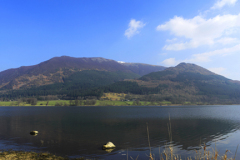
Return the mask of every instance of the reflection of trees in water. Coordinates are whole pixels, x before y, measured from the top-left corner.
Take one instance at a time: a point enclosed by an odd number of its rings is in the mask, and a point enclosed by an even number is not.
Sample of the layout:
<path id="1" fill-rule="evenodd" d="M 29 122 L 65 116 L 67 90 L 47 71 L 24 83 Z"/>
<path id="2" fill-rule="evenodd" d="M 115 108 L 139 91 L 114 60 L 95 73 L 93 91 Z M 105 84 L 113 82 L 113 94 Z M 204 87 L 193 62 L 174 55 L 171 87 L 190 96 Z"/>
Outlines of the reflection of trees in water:
<path id="1" fill-rule="evenodd" d="M 146 122 L 148 122 L 151 145 L 153 147 L 163 146 L 165 142 L 169 140 L 168 136 L 167 123 L 169 123 L 168 118 L 161 119 L 153 117 L 154 118 L 134 118 L 128 119 L 103 116 L 89 117 L 89 113 L 75 113 L 73 107 L 71 110 L 63 112 L 61 111 L 57 111 L 58 107 L 51 110 L 35 110 L 34 113 L 27 110 L 25 111 L 11 111 L 11 116 L 0 116 L 0 127 L 1 129 L 0 138 L 8 140 L 13 137 L 21 137 L 13 140 L 11 140 L 21 145 L 28 143 L 33 143 L 33 146 L 40 147 L 48 147 L 41 150 L 43 150 L 62 155 L 97 154 L 105 154 L 107 153 L 101 150 L 102 145 L 111 140 L 117 147 L 115 151 L 122 149 L 131 148 L 134 150 L 141 150 L 148 147 L 146 127 Z M 171 119 L 172 129 L 172 136 L 174 143 L 181 145 L 182 149 L 188 149 L 188 147 L 194 147 L 199 146 L 200 138 L 202 143 L 211 142 L 215 137 L 225 135 L 239 128 L 239 124 L 229 121 L 218 119 L 204 119 Z M 38 136 L 34 137 L 30 136 L 28 132 L 32 130 L 38 130 L 39 132 Z"/>
<path id="2" fill-rule="evenodd" d="M 238 124 L 230 121 L 209 119 L 175 119 L 171 120 L 172 132 L 172 138 L 174 143 L 176 143 L 186 150 L 190 147 L 196 147 L 200 145 L 200 139 L 202 144 L 210 142 L 216 137 L 225 135 L 234 131 L 240 128 Z M 146 122 L 148 122 L 150 135 L 151 146 L 154 147 L 158 146 L 163 145 L 169 140 L 167 125 L 169 123 L 168 119 L 146 119 L 144 120 L 135 121 L 129 122 L 115 122 L 115 126 L 110 122 L 108 126 L 112 128 L 116 127 L 116 130 L 123 131 L 119 133 L 123 133 L 121 141 L 129 141 L 130 147 L 140 147 L 138 146 L 146 147 L 148 146 L 147 139 L 146 126 Z"/>

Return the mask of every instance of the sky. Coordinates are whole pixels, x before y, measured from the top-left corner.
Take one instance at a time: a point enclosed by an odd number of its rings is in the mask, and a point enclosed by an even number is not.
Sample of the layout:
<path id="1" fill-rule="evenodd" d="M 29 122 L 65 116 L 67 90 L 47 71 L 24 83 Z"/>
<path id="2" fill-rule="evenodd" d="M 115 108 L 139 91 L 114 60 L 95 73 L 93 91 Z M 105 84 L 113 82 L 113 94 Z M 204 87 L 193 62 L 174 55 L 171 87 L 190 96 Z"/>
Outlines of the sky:
<path id="1" fill-rule="evenodd" d="M 183 62 L 196 64 L 233 80 L 240 80 L 240 2 L 237 0 L 203 0 L 199 1 L 187 0 L 152 0 L 148 1 L 144 0 L 0 0 L 0 71 L 18 67 L 34 65 L 55 57 L 63 56 L 80 57 L 101 57 L 118 61 L 127 62 L 143 63 L 171 67 Z"/>

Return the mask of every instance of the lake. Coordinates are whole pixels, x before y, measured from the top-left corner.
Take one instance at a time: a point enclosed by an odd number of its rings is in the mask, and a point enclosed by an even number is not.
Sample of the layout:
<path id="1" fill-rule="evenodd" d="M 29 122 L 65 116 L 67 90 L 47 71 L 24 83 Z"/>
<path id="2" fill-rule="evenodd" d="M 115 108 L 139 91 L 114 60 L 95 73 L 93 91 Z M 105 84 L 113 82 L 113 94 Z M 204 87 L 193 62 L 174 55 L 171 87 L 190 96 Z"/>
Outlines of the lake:
<path id="1" fill-rule="evenodd" d="M 213 106 L 123 106 L 115 107 L 111 106 L 103 107 L 96 106 L 90 107 L 0 107 L 0 148 L 5 149 L 24 150 L 42 152 L 49 152 L 57 155 L 66 156 L 73 158 L 84 157 L 94 159 L 127 159 L 131 159 L 130 156 L 134 159 L 138 156 L 138 160 L 144 159 L 148 159 L 149 151 L 149 147 L 147 129 L 148 125 L 151 149 L 156 159 L 159 159 L 159 148 L 161 153 L 169 140 L 168 126 L 170 117 L 174 153 L 181 155 L 183 159 L 188 156 L 194 155 L 194 150 L 198 150 L 200 145 L 207 144 L 207 149 L 211 150 L 216 147 L 222 155 L 228 148 L 230 156 L 234 157 L 237 146 L 240 142 L 240 106 L 236 105 L 227 106 L 217 105 Z M 110 152 L 102 150 L 102 145 L 111 140 L 117 147 Z M 33 136 L 28 133 L 33 130 L 39 131 L 38 136 Z M 240 151 L 238 151 L 236 159 L 240 159 Z"/>

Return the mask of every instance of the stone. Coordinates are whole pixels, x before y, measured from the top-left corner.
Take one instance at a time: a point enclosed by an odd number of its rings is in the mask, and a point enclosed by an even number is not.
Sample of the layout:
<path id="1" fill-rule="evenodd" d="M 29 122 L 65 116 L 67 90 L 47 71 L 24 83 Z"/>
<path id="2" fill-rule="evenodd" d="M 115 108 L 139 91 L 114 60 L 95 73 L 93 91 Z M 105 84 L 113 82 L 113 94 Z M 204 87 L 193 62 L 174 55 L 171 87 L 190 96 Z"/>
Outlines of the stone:
<path id="1" fill-rule="evenodd" d="M 38 133 L 38 131 L 31 131 L 30 134 L 33 135 L 37 135 Z"/>
<path id="2" fill-rule="evenodd" d="M 104 146 L 103 144 L 103 149 L 109 149 L 117 147 L 111 142 L 107 142 Z"/>

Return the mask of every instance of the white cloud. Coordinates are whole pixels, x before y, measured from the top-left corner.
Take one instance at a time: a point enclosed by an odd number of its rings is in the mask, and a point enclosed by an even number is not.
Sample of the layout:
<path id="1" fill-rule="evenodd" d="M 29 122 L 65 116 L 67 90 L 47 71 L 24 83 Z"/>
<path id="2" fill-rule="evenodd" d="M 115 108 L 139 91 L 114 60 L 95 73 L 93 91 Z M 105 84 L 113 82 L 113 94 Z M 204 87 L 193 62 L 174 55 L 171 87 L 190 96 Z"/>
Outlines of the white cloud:
<path id="1" fill-rule="evenodd" d="M 194 63 L 202 66 L 208 69 L 217 74 L 220 74 L 233 79 L 240 79 L 239 73 L 237 68 L 240 66 L 238 62 L 240 50 L 240 12 L 236 13 L 237 6 L 233 11 L 221 10 L 220 9 L 227 6 L 235 5 L 237 2 L 237 0 L 215 0 L 216 3 L 208 10 L 193 17 L 189 18 L 182 17 L 178 16 L 173 17 L 164 23 L 162 23 L 156 27 L 156 31 L 168 31 L 170 34 L 169 38 L 166 39 L 165 44 L 162 49 L 165 50 L 163 53 L 168 53 L 168 51 L 178 51 L 182 50 L 191 49 L 191 50 L 183 52 L 176 52 L 178 56 L 167 57 L 161 63 L 167 66 L 172 66 L 176 65 L 181 62 Z M 184 58 L 181 58 L 181 54 L 184 54 Z M 203 50 L 200 53 L 197 49 Z M 208 49 L 208 51 L 204 51 L 204 49 Z M 173 52 L 170 52 L 172 56 Z M 192 54 L 193 51 L 196 54 Z"/>
<path id="2" fill-rule="evenodd" d="M 234 46 L 229 48 L 225 48 L 209 52 L 202 53 L 198 54 L 193 54 L 191 58 L 189 59 L 183 60 L 186 62 L 190 62 L 194 63 L 201 62 L 207 62 L 211 61 L 211 57 L 216 56 L 225 56 L 235 53 L 240 52 L 240 44 Z"/>
<path id="3" fill-rule="evenodd" d="M 117 61 L 117 62 L 123 64 L 121 63 L 126 63 L 123 61 Z"/>
<path id="4" fill-rule="evenodd" d="M 135 35 L 139 33 L 139 29 L 144 27 L 146 25 L 144 23 L 140 21 L 136 21 L 135 19 L 132 19 L 129 24 L 129 28 L 126 30 L 124 35 L 128 37 L 129 38 L 130 38 Z"/>
<path id="5" fill-rule="evenodd" d="M 170 44 L 165 45 L 163 48 L 165 50 L 182 50 L 190 48 L 196 48 L 203 45 L 213 45 L 217 43 L 225 44 L 223 43 L 223 39 L 229 38 L 227 39 L 230 40 L 229 33 L 231 33 L 233 29 L 237 30 L 238 29 L 235 29 L 240 27 L 240 14 L 236 15 L 226 14 L 228 15 L 219 15 L 209 19 L 206 19 L 200 16 L 195 16 L 194 18 L 190 19 L 185 19 L 181 17 L 175 16 L 175 17 L 164 24 L 157 26 L 157 30 L 160 31 L 168 30 L 173 35 L 177 37 L 181 37 L 185 38 L 185 42 L 174 42 Z M 234 40 L 237 41 L 236 37 Z M 222 41 L 220 40 L 218 39 L 222 39 Z M 228 35 L 225 34 L 228 33 Z"/>
<path id="6" fill-rule="evenodd" d="M 178 64 L 179 62 L 180 61 L 176 61 L 175 58 L 168 58 L 170 59 L 166 59 L 163 61 L 161 63 L 166 66 L 174 66 Z"/>
<path id="7" fill-rule="evenodd" d="M 220 67 L 216 68 L 209 68 L 207 69 L 217 74 L 222 74 L 224 70 L 225 72 L 226 68 Z"/>
<path id="8" fill-rule="evenodd" d="M 219 0 L 214 4 L 214 6 L 210 8 L 212 9 L 220 9 L 225 6 L 228 5 L 236 5 L 234 4 L 238 1 L 236 0 Z"/>
<path id="9" fill-rule="evenodd" d="M 226 38 L 222 38 L 218 40 L 217 39 L 217 43 L 223 44 L 224 45 L 231 44 L 235 44 L 240 42 L 237 38 L 225 37 Z"/>
<path id="10" fill-rule="evenodd" d="M 172 50 L 176 51 L 183 50 L 189 48 L 196 48 L 197 46 L 197 44 L 185 42 L 186 43 L 176 43 L 168 45 L 166 45 L 162 48 L 165 50 Z"/>
<path id="11" fill-rule="evenodd" d="M 177 38 L 172 38 L 174 39 L 168 39 L 165 41 L 171 43 L 177 41 Z"/>

